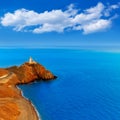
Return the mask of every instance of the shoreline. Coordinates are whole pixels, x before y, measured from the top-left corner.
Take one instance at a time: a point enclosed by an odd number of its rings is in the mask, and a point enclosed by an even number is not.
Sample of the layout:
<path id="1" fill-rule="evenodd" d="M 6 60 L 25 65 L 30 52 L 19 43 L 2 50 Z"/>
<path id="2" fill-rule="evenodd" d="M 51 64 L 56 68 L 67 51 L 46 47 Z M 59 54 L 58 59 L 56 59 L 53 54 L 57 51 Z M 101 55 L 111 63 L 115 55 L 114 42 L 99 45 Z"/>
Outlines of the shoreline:
<path id="1" fill-rule="evenodd" d="M 36 112 L 38 119 L 38 120 L 42 120 L 40 115 L 35 106 L 31 101 L 32 100 L 30 100 L 26 97 L 25 97 L 23 92 L 19 87 L 18 85 L 14 86 L 19 90 L 21 95 L 23 98 L 24 99 L 28 101 L 31 106 L 32 106 L 34 111 Z"/>
<path id="2" fill-rule="evenodd" d="M 4 119 L 5 120 L 41 120 L 40 116 L 38 115 L 36 110 L 34 106 L 31 101 L 27 99 L 23 96 L 22 97 L 22 92 L 21 90 L 16 87 L 18 86 L 12 85 L 0 85 L 0 94 L 1 92 L 0 97 L 0 120 Z"/>
<path id="3" fill-rule="evenodd" d="M 23 95 L 23 91 L 19 88 L 18 89 L 18 85 L 16 85 L 12 87 L 17 90 L 20 94 L 19 94 L 21 98 L 19 103 L 19 101 L 18 100 L 19 105 L 21 108 L 21 113 L 22 113 L 24 114 L 19 117 L 21 118 L 18 118 L 18 120 L 22 120 L 22 118 L 26 120 L 41 120 L 40 116 L 39 116 L 37 111 L 35 107 L 30 100 Z M 24 112 L 27 111 L 26 114 L 27 114 L 25 117 Z M 30 114 L 31 113 L 33 114 Z"/>
<path id="4" fill-rule="evenodd" d="M 57 78 L 52 73 L 40 64 L 35 61 L 30 57 L 29 61 L 24 63 L 20 66 L 13 66 L 3 69 L 1 67 L 0 72 L 0 77 L 2 78 L 0 82 L 0 120 L 41 120 L 41 117 L 36 108 L 30 100 L 26 97 L 25 97 L 23 92 L 19 87 L 19 85 L 26 84 L 37 81 L 37 80 L 41 81 L 42 80 L 47 81 Z M 13 74 L 8 74 L 11 73 Z"/>

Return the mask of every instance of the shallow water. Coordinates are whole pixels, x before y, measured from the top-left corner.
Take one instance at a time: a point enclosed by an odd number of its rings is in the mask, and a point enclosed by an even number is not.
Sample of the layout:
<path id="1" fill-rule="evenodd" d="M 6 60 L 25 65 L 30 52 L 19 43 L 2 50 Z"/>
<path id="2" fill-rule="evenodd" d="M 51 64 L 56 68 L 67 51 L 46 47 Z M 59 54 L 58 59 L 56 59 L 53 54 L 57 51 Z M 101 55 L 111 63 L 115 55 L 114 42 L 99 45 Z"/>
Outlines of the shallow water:
<path id="1" fill-rule="evenodd" d="M 48 82 L 36 82 L 31 84 L 19 86 L 23 91 L 24 95 L 31 100 L 36 107 L 41 116 L 43 120 L 120 120 L 120 53 L 100 52 L 83 50 L 49 49 L 16 49 L 10 50 L 6 49 L 0 49 L 0 59 L 1 67 L 7 67 L 13 65 L 19 65 L 27 60 L 31 56 L 37 61 L 53 72 L 53 73 L 59 77 L 55 80 Z"/>

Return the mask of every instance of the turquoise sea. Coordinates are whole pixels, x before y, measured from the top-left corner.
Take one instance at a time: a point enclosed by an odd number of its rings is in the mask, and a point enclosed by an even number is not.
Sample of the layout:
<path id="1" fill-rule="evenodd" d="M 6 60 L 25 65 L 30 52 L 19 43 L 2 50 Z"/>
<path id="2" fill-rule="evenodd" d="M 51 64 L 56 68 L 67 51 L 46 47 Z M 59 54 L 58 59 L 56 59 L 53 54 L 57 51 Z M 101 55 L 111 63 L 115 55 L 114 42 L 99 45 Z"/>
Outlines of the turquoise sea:
<path id="1" fill-rule="evenodd" d="M 58 78 L 54 80 L 47 82 L 36 82 L 31 84 L 18 86 L 22 89 L 24 96 L 30 99 L 37 109 L 41 116 L 42 120 L 120 120 L 120 53 L 113 52 L 82 50 L 76 49 L 0 49 L 0 67 L 6 67 L 14 65 L 19 65 L 23 63 L 28 60 L 30 56 L 55 74 Z"/>

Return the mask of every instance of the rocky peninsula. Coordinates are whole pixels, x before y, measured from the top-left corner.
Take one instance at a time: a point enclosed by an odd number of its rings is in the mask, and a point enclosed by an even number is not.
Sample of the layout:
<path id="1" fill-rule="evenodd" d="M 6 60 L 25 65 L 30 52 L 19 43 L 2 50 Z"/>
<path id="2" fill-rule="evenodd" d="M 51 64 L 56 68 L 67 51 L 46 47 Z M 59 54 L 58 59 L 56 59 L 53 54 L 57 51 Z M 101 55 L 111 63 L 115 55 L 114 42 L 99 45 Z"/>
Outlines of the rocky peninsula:
<path id="1" fill-rule="evenodd" d="M 17 87 L 17 85 L 23 84 L 27 84 L 31 82 L 33 82 L 37 80 L 49 80 L 57 78 L 51 72 L 47 70 L 40 64 L 32 60 L 32 58 L 30 58 L 29 62 L 26 62 L 20 66 L 13 66 L 8 68 L 0 69 L 0 120 L 40 120 L 40 119 L 37 114 L 35 109 L 29 100 L 25 99 L 22 95 L 20 90 Z"/>

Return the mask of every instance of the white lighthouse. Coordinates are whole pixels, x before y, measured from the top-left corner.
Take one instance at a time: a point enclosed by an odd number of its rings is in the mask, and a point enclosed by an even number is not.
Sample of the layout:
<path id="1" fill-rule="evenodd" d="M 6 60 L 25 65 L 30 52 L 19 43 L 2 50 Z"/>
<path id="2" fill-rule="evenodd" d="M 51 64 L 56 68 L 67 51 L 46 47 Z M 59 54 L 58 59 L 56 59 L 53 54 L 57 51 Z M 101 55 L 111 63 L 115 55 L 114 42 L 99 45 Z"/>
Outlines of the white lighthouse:
<path id="1" fill-rule="evenodd" d="M 33 60 L 31 56 L 29 59 L 29 64 L 36 64 L 36 61 Z"/>

